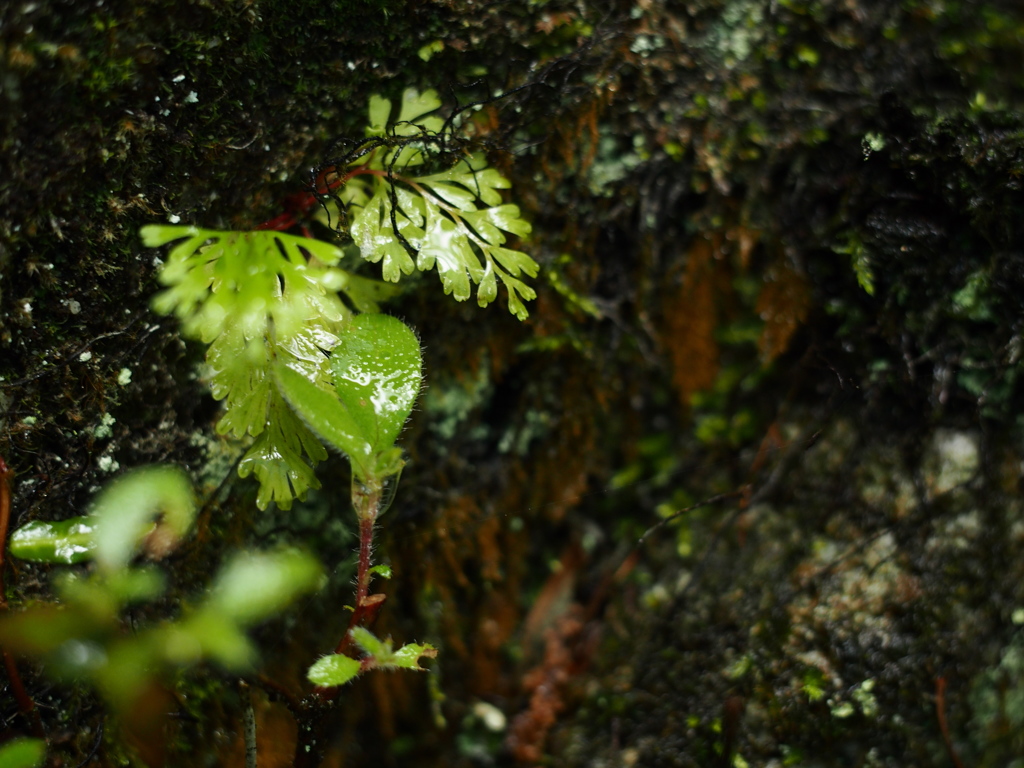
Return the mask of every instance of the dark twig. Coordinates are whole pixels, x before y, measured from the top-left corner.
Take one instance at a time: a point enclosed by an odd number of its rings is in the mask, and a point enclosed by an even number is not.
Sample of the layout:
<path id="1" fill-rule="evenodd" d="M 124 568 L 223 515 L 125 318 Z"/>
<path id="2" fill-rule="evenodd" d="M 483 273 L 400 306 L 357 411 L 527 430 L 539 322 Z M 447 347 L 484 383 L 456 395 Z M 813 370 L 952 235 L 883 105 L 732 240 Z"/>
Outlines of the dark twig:
<path id="1" fill-rule="evenodd" d="M 748 492 L 748 488 L 746 487 L 740 489 L 716 495 L 685 508 L 677 511 L 668 516 L 646 530 L 636 543 L 636 547 L 641 546 L 650 536 L 663 527 L 684 515 L 704 507 L 712 505 L 724 500 L 741 496 Z"/>
<path id="2" fill-rule="evenodd" d="M 260 674 L 251 680 L 252 683 L 261 687 L 271 700 L 279 699 L 284 702 L 293 715 L 297 718 L 301 716 L 304 710 L 304 705 L 291 691 L 284 686 L 263 674 Z"/>
<path id="3" fill-rule="evenodd" d="M 252 697 L 252 689 L 243 679 L 240 683 L 240 692 L 242 697 L 245 750 L 245 762 L 246 768 L 257 768 L 258 753 L 256 735 L 256 723 Z"/>
<path id="4" fill-rule="evenodd" d="M 945 694 L 947 681 L 943 675 L 936 678 L 936 711 L 941 733 L 945 747 L 950 758 L 956 768 L 965 768 L 959 757 L 952 740 L 947 721 L 946 712 Z"/>
<path id="5" fill-rule="evenodd" d="M 86 756 L 75 768 L 84 768 L 97 754 L 102 743 L 104 731 L 104 721 L 101 719 L 99 724 L 96 738 L 89 753 Z"/>
<path id="6" fill-rule="evenodd" d="M 7 610 L 6 590 L 5 585 L 4 570 L 7 540 L 11 509 L 10 478 L 13 473 L 8 467 L 4 459 L 0 456 L 0 610 Z"/>

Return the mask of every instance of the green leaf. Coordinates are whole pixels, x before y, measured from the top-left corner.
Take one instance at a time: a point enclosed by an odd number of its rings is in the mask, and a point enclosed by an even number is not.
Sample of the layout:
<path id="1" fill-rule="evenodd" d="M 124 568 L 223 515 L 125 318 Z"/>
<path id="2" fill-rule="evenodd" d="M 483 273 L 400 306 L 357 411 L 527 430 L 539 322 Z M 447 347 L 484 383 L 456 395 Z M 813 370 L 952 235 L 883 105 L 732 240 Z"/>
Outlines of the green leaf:
<path id="1" fill-rule="evenodd" d="M 341 654 L 332 654 L 319 659 L 308 669 L 307 676 L 310 681 L 317 685 L 325 687 L 340 686 L 350 681 L 359 674 L 361 667 L 361 662 Z"/>
<path id="2" fill-rule="evenodd" d="M 315 589 L 321 581 L 322 570 L 318 562 L 309 555 L 296 550 L 287 549 L 282 551 L 261 553 L 247 552 L 236 555 L 222 570 L 217 578 L 207 602 L 208 608 L 218 615 L 244 625 L 258 621 L 280 610 L 301 594 Z"/>
<path id="3" fill-rule="evenodd" d="M 442 105 L 435 90 L 428 90 L 422 93 L 411 88 L 404 91 L 397 121 L 390 126 L 396 136 L 411 136 L 420 133 L 421 129 L 436 133 L 443 127 L 443 120 L 437 117 L 426 117 Z M 367 129 L 367 136 L 376 136 L 385 135 L 388 131 L 392 104 L 390 100 L 375 94 L 370 97 L 369 108 L 369 125 Z"/>
<path id="4" fill-rule="evenodd" d="M 436 268 L 446 293 L 461 301 L 471 297 L 471 283 L 477 283 L 477 302 L 484 307 L 497 297 L 497 279 L 501 280 L 509 294 L 509 310 L 521 320 L 528 315 L 523 301 L 533 300 L 535 293 L 518 278 L 521 272 L 536 277 L 538 265 L 526 254 L 503 247 L 509 234 L 524 239 L 532 229 L 517 206 L 503 203 L 501 191 L 511 184 L 481 156 L 471 157 L 439 172 L 414 177 L 408 171 L 425 163 L 424 146 L 445 127 L 439 117 L 423 117 L 441 106 L 435 92 L 405 91 L 398 122 L 392 129 L 393 140 L 352 163 L 380 173 L 364 173 L 351 176 L 338 194 L 344 217 L 338 209 L 324 213 L 334 220 L 348 219 L 351 236 L 368 262 L 381 262 L 384 280 L 396 283 L 403 274 Z M 370 136 L 385 136 L 392 103 L 375 95 L 370 101 Z M 425 136 L 423 142 L 414 141 L 417 135 Z"/>
<path id="5" fill-rule="evenodd" d="M 461 302 L 471 296 L 471 282 L 478 284 L 477 299 L 481 307 L 489 304 L 498 295 L 496 278 L 500 278 L 509 293 L 509 310 L 522 320 L 528 315 L 523 302 L 534 298 L 536 293 L 517 278 L 521 273 L 536 277 L 538 264 L 524 253 L 504 247 L 507 233 L 523 238 L 529 234 L 531 227 L 522 217 L 518 206 L 503 203 L 498 189 L 509 187 L 508 181 L 493 169 L 483 167 L 482 160 L 473 158 L 443 172 L 406 179 L 398 175 L 394 192 L 398 205 L 393 207 L 389 177 L 381 175 L 364 175 L 351 179 L 341 193 L 352 221 L 351 233 L 363 257 L 372 262 L 382 261 L 384 279 L 397 282 L 401 274 L 411 272 L 413 264 L 396 234 L 392 221 L 392 207 L 398 231 L 417 253 L 416 268 L 423 270 L 436 268 L 445 291 Z"/>
<path id="6" fill-rule="evenodd" d="M 391 567 L 385 564 L 379 564 L 374 566 L 369 569 L 369 573 L 379 575 L 385 579 L 392 579 L 392 571 Z"/>
<path id="7" fill-rule="evenodd" d="M 386 127 L 390 116 L 391 108 L 391 101 L 374 93 L 370 98 L 369 107 L 369 118 L 368 135 L 379 135 L 384 133 Z"/>
<path id="8" fill-rule="evenodd" d="M 95 522 L 96 561 L 105 569 L 116 570 L 127 565 L 140 541 L 145 537 L 145 547 L 150 555 L 159 558 L 168 552 L 183 538 L 190 528 L 196 513 L 196 505 L 191 482 L 186 474 L 178 468 L 166 466 L 152 466 L 130 471 L 107 485 L 97 497 L 91 509 Z"/>
<path id="9" fill-rule="evenodd" d="M 0 616 L 0 643 L 7 652 L 30 655 L 42 655 L 52 652 L 69 640 L 86 637 L 105 630 L 109 631 L 116 618 L 113 614 L 103 616 L 84 610 L 82 606 L 71 606 L 66 609 L 51 605 L 42 605 L 25 610 Z"/>
<path id="10" fill-rule="evenodd" d="M 410 414 L 420 391 L 422 379 L 422 358 L 418 339 L 410 328 L 397 318 L 382 314 L 362 314 L 353 319 L 340 343 L 333 351 L 330 364 L 337 393 L 364 429 L 374 453 L 380 453 L 393 445 Z"/>
<path id="11" fill-rule="evenodd" d="M 428 644 L 414 644 L 406 644 L 394 652 L 390 666 L 397 668 L 409 669 L 423 671 L 423 669 L 419 664 L 420 658 L 435 658 L 437 655 L 437 648 Z"/>
<path id="12" fill-rule="evenodd" d="M 441 106 L 441 102 L 436 92 L 432 89 L 419 93 L 416 89 L 410 88 L 404 91 L 399 117 L 399 121 L 420 122 L 418 119 L 429 113 L 434 111 Z"/>
<path id="13" fill-rule="evenodd" d="M 101 599 L 112 598 L 119 607 L 154 599 L 165 591 L 165 577 L 163 572 L 154 566 L 143 566 L 123 569 L 86 580 L 65 581 L 60 588 L 60 595 L 64 598 L 86 602 L 91 599 L 84 594 L 91 590 L 95 596 L 99 597 L 99 593 L 103 593 Z"/>
<path id="14" fill-rule="evenodd" d="M 272 501 L 287 510 L 295 498 L 303 499 L 309 488 L 319 487 L 312 468 L 327 456 L 321 441 L 284 403 L 271 370 L 275 360 L 285 360 L 310 380 L 326 382 L 323 351 L 336 346 L 340 329 L 352 313 L 336 294 L 340 290 L 359 311 L 373 311 L 396 290 L 389 285 L 352 274 L 335 266 L 343 254 L 336 245 L 271 231 L 227 232 L 182 226 L 158 225 L 141 229 L 144 244 L 156 247 L 177 240 L 159 277 L 167 289 L 153 299 L 155 311 L 180 317 L 184 333 L 208 343 L 207 360 L 214 397 L 225 401 L 225 411 L 216 429 L 237 438 L 257 437 L 238 467 L 242 477 L 254 474 L 261 483 L 257 503 L 263 509 Z"/>
<path id="15" fill-rule="evenodd" d="M 168 663 L 179 665 L 192 665 L 205 658 L 212 659 L 227 669 L 242 670 L 251 667 L 256 658 L 256 652 L 252 644 L 233 618 L 210 607 L 205 607 L 180 622 L 164 624 L 154 630 L 148 639 L 156 648 L 161 658 Z"/>
<path id="16" fill-rule="evenodd" d="M 20 559 L 48 563 L 74 564 L 90 559 L 95 548 L 94 533 L 95 524 L 92 518 L 83 516 L 56 522 L 33 521 L 13 532 L 9 541 L 9 552 Z"/>
<path id="17" fill-rule="evenodd" d="M 371 476 L 373 465 L 369 441 L 352 414 L 338 398 L 336 392 L 323 389 L 295 370 L 282 362 L 275 369 L 278 386 L 291 406 L 320 437 L 347 456 L 357 477 L 367 479 Z"/>
<path id="18" fill-rule="evenodd" d="M 373 668 L 424 670 L 419 665 L 419 660 L 424 657 L 433 658 L 437 655 L 437 649 L 428 644 L 407 644 L 394 651 L 391 639 L 381 640 L 368 630 L 363 627 L 355 627 L 350 631 L 353 639 L 373 661 Z"/>
<path id="19" fill-rule="evenodd" d="M 16 738 L 0 747 L 0 766 L 7 768 L 35 768 L 43 762 L 46 751 L 46 742 L 40 739 L 22 738 Z"/>
<path id="20" fill-rule="evenodd" d="M 412 409 L 420 389 L 422 364 L 419 343 L 411 329 L 396 318 L 380 314 L 362 314 L 352 319 L 329 361 L 334 387 L 321 385 L 287 362 L 279 362 L 275 369 L 278 385 L 291 406 L 318 435 L 348 457 L 356 477 L 365 481 L 382 480 L 381 473 L 391 474 L 395 462 L 391 455 L 394 442 Z"/>
<path id="21" fill-rule="evenodd" d="M 390 638 L 382 641 L 371 632 L 364 627 L 355 627 L 349 631 L 352 638 L 368 656 L 372 657 L 379 662 L 386 662 L 390 657 L 393 652 Z"/>
<path id="22" fill-rule="evenodd" d="M 284 510 L 290 509 L 293 499 L 304 499 L 308 489 L 321 487 L 312 467 L 303 457 L 303 453 L 314 463 L 327 459 L 327 453 L 319 439 L 287 405 L 275 385 L 268 394 L 267 426 L 245 453 L 239 465 L 238 473 L 243 478 L 255 473 L 260 485 L 256 506 L 264 510 L 273 500 Z"/>

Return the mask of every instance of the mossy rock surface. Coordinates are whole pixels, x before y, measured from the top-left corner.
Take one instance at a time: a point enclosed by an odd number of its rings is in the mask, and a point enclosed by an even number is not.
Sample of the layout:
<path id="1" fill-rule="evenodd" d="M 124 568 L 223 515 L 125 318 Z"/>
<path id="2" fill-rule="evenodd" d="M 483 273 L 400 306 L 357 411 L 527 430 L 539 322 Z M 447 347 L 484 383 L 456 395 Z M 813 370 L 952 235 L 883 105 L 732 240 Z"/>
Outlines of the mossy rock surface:
<path id="1" fill-rule="evenodd" d="M 283 212 L 336 137 L 362 137 L 368 96 L 435 87 L 450 106 L 531 85 L 480 109 L 481 138 L 534 227 L 526 248 L 542 265 L 529 321 L 449 300 L 430 275 L 414 279 L 392 307 L 423 339 L 427 395 L 401 440 L 411 460 L 381 532 L 380 552 L 395 570 L 378 635 L 438 644 L 434 694 L 422 675 L 359 680 L 339 703 L 327 765 L 930 765 L 1004 766 L 1020 754 L 1021 580 L 1021 355 L 1024 134 L 1023 16 L 1016 3 L 707 0 L 626 4 L 435 2 L 67 3 L 50 0 L 0 10 L 0 454 L 13 469 L 13 525 L 80 515 L 95 487 L 121 469 L 167 460 L 187 467 L 209 495 L 228 477 L 194 542 L 174 565 L 170 598 L 142 619 L 171 615 L 231 549 L 282 540 L 304 542 L 336 571 L 321 596 L 257 631 L 266 675 L 298 692 L 305 667 L 337 642 L 337 607 L 350 598 L 348 479 L 340 459 L 321 467 L 325 488 L 291 511 L 255 512 L 255 488 L 230 474 L 239 449 L 214 435 L 218 408 L 202 384 L 201 352 L 148 310 L 158 264 L 136 237 L 140 225 L 172 219 L 208 227 L 248 229 Z M 233 680 L 202 667 L 167 682 L 181 706 L 165 745 L 169 764 L 242 765 L 241 702 Z M 92 752 L 104 709 L 88 690 L 25 672 L 51 738 L 51 755 L 75 765 Z M 257 694 L 261 765 L 291 765 L 296 723 L 275 695 Z M 23 566 L 7 582 L 12 606 L 50 597 L 46 568 Z M 95 759 L 112 766 L 132 751 L 111 723 Z M 658 519 L 717 494 L 735 494 L 686 514 L 632 546 Z M 28 732 L 13 703 L 3 704 L 4 721 Z"/>

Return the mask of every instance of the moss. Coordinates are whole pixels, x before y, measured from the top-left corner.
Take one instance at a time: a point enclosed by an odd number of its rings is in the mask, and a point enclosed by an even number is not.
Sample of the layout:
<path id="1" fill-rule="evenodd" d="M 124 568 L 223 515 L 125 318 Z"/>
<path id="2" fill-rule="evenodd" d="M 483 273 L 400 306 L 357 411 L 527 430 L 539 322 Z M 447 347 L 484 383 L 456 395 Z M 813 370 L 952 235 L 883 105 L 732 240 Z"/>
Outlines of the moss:
<path id="1" fill-rule="evenodd" d="M 1010 618 L 1020 606 L 1020 386 L 1022 105 L 1019 9 L 1012 3 L 746 2 L 651 3 L 591 18 L 570 3 L 270 2 L 238 8 L 163 2 L 104 11 L 55 3 L 9 13 L 0 59 L 0 370 L 4 416 L 0 453 L 16 470 L 16 519 L 59 519 L 79 510 L 106 467 L 170 459 L 188 465 L 210 486 L 226 475 L 233 451 L 210 436 L 217 410 L 196 374 L 197 352 L 147 313 L 154 265 L 132 239 L 139 224 L 171 216 L 210 226 L 251 226 L 276 214 L 333 137 L 359 133 L 367 94 L 485 79 L 451 93 L 464 102 L 548 70 L 548 81 L 481 108 L 480 135 L 517 152 L 502 159 L 535 225 L 530 251 L 554 266 L 526 329 L 422 289 L 405 295 L 395 310 L 419 329 L 427 345 L 428 397 L 405 438 L 412 457 L 381 550 L 397 565 L 386 631 L 412 638 L 425 627 L 444 638 L 442 712 L 460 724 L 477 698 L 499 704 L 509 720 L 530 708 L 520 624 L 569 542 L 587 542 L 570 594 L 603 644 L 572 646 L 580 661 L 542 751 L 551 765 L 707 765 L 729 754 L 750 764 L 932 764 L 946 759 L 932 703 L 936 675 L 946 675 L 949 727 L 966 763 L 1000 765 L 1015 754 L 1014 732 L 996 713 L 1011 701 L 1019 628 Z M 325 492 L 287 515 L 275 510 L 255 519 L 248 485 L 229 482 L 175 579 L 176 595 L 193 589 L 227 548 L 272 539 L 309 540 L 328 563 L 348 556 L 341 465 L 324 466 Z M 386 746 L 388 731 L 416 740 L 417 765 L 468 765 L 455 734 L 423 726 L 427 689 L 390 681 L 344 702 L 336 748 L 348 765 L 409 763 Z M 271 673 L 298 690 L 301 662 L 327 649 L 348 573 L 340 567 L 325 597 L 259 634 Z M 216 733 L 237 727 L 237 700 L 212 672 L 201 670 L 180 689 L 203 700 L 199 724 L 181 729 L 175 749 L 216 755 Z M 749 484 L 751 507 L 710 506 L 648 539 L 633 574 L 612 579 L 630 546 L 661 513 Z M 472 723 L 463 752 L 494 754 L 497 739 Z M 68 761 L 82 761 L 92 745 L 83 733 L 64 746 Z M 58 691 L 50 712 L 66 714 L 78 700 Z M 39 595 L 31 568 L 12 589 Z M 84 712 L 94 733 L 101 713 Z"/>

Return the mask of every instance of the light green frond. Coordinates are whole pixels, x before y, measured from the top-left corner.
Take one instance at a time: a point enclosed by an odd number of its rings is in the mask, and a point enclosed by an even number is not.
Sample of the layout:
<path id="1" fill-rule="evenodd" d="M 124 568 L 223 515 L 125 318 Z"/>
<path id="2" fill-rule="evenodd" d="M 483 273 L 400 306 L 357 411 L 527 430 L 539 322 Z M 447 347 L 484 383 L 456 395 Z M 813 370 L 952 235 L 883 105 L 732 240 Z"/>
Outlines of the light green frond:
<path id="1" fill-rule="evenodd" d="M 326 389 L 331 382 L 325 353 L 338 344 L 341 327 L 352 314 L 338 295 L 340 290 L 359 311 L 372 311 L 395 290 L 381 282 L 359 277 L 337 267 L 342 250 L 330 244 L 271 231 L 225 232 L 181 226 L 148 226 L 141 235 L 145 244 L 159 247 L 178 239 L 159 278 L 167 288 L 154 299 L 153 308 L 163 314 L 174 314 L 181 320 L 184 333 L 210 344 L 207 353 L 212 394 L 226 405 L 216 429 L 237 438 L 256 437 L 239 466 L 241 476 L 255 475 L 261 484 L 257 504 L 263 509 L 272 501 L 287 509 L 295 498 L 303 499 L 310 488 L 320 487 L 312 469 L 328 455 L 321 441 L 286 404 L 271 373 L 275 359 L 285 363 L 315 385 Z"/>

